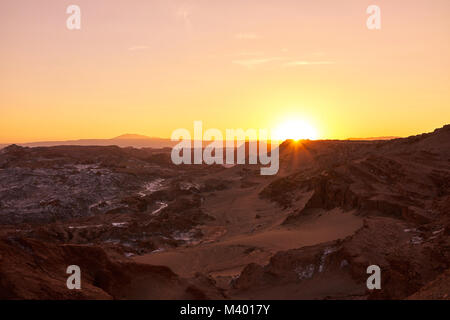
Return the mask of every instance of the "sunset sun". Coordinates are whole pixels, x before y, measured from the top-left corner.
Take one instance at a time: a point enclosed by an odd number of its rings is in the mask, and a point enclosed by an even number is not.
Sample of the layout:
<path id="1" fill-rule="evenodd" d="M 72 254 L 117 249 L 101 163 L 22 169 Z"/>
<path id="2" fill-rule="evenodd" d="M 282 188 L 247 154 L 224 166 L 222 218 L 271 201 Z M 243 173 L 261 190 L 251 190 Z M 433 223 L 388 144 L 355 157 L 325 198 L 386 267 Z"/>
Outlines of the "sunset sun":
<path id="1" fill-rule="evenodd" d="M 273 131 L 273 138 L 278 140 L 282 140 L 291 139 L 296 140 L 307 139 L 314 140 L 318 138 L 318 134 L 316 129 L 308 123 L 302 120 L 297 119 L 293 119 L 282 123 L 277 127 Z"/>

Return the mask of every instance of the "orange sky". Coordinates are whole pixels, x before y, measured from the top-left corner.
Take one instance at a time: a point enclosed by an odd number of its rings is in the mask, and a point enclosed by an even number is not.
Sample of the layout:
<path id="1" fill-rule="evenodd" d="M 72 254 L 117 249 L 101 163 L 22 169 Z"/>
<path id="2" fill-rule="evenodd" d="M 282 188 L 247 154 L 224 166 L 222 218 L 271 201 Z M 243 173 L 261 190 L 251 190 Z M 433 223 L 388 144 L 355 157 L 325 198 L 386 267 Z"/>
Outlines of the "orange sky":
<path id="1" fill-rule="evenodd" d="M 114 1 L 110 0 L 33 1 L 6 0 L 0 2 L 0 143 L 87 138 L 109 138 L 125 133 L 138 133 L 151 136 L 169 137 L 174 129 L 181 128 L 192 130 L 194 120 L 202 120 L 205 128 L 272 128 L 289 119 L 299 118 L 315 127 L 321 138 L 335 138 L 389 136 L 404 136 L 429 131 L 450 122 L 450 0 L 339 0 L 276 0 L 199 0 L 195 1 L 143 0 Z M 372 32 L 366 28 L 366 9 L 371 3 L 381 6 L 382 30 Z M 80 5 L 82 14 L 81 31 L 69 31 L 66 27 L 66 7 L 71 4 Z"/>

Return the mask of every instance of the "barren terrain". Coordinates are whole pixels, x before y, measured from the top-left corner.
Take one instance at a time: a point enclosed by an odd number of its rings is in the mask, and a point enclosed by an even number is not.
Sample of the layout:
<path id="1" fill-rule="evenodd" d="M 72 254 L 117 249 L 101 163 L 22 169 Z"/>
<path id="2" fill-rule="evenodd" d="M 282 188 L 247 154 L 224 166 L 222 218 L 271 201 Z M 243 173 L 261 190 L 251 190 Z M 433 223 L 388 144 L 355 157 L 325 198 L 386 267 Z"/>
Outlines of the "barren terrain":
<path id="1" fill-rule="evenodd" d="M 277 176 L 261 176 L 256 165 L 239 165 L 229 168 L 217 165 L 173 165 L 170 159 L 170 149 L 158 149 L 109 146 L 79 146 L 23 147 L 12 145 L 0 150 L 0 298 L 5 299 L 405 299 L 450 299 L 450 129 L 448 125 L 431 133 L 405 138 L 382 141 L 286 141 L 280 147 L 280 170 Z M 382 289 L 370 291 L 366 286 L 366 268 L 374 263 L 382 269 Z M 69 290 L 66 286 L 66 267 L 75 264 L 82 269 L 82 290 Z"/>

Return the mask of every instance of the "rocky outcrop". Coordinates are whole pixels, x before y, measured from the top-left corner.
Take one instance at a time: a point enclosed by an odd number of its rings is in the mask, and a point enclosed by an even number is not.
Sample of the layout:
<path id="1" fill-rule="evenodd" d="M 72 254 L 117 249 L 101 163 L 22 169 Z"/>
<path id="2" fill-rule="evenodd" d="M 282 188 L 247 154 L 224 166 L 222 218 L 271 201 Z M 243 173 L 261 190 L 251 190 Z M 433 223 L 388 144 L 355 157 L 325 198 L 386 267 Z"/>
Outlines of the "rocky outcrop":
<path id="1" fill-rule="evenodd" d="M 407 223 L 392 218 L 378 217 L 366 219 L 364 225 L 356 234 L 345 239 L 313 246 L 279 252 L 272 257 L 267 265 L 263 266 L 252 264 L 246 266 L 239 276 L 233 283 L 233 293 L 242 296 L 251 296 L 255 290 L 277 286 L 291 291 L 293 287 L 300 291 L 304 286 L 321 288 L 320 295 L 330 298 L 349 299 L 359 298 L 370 299 L 402 299 L 412 296 L 416 292 L 426 291 L 438 277 L 450 267 L 450 240 L 444 226 L 437 224 L 419 229 L 409 228 Z M 366 270 L 369 265 L 377 265 L 381 268 L 382 290 L 368 290 L 366 286 L 367 275 Z M 332 285 L 323 285 L 324 280 L 331 284 L 337 276 L 341 280 L 340 289 L 337 293 Z M 422 297 L 419 293 L 416 297 Z"/>
<path id="2" fill-rule="evenodd" d="M 125 260 L 112 260 L 101 247 L 81 245 L 56 245 L 35 240 L 19 238 L 0 239 L 0 251 L 2 255 L 0 261 L 0 299 L 194 299 L 223 298 L 222 293 L 214 287 L 214 283 L 199 275 L 192 280 L 182 279 L 165 266 L 142 265 Z M 66 285 L 67 277 L 66 270 L 69 265 L 78 265 L 81 270 L 81 290 L 69 290 Z"/>

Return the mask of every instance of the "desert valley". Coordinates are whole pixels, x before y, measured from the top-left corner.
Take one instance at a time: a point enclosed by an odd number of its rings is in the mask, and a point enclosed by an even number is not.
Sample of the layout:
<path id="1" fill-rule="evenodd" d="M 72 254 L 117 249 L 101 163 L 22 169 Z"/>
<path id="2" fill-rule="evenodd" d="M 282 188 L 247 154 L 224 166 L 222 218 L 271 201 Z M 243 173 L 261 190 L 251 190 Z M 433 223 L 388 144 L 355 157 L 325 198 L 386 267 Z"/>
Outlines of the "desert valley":
<path id="1" fill-rule="evenodd" d="M 450 285 L 450 124 L 429 133 L 389 140 L 316 140 L 286 141 L 279 146 L 280 170 L 276 176 L 259 175 L 259 165 L 174 165 L 170 158 L 171 148 L 141 148 L 110 146 L 61 146 L 29 147 L 10 145 L 0 150 L 0 299 L 449 299 Z M 375 264 L 381 267 L 382 290 L 368 290 L 366 267 Z M 81 268 L 82 290 L 68 290 L 66 269 L 71 264 Z"/>

